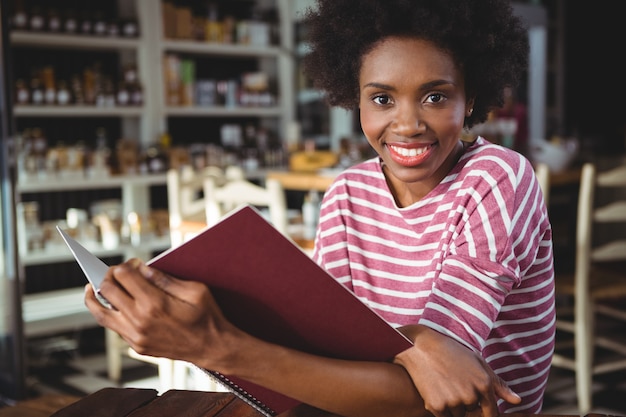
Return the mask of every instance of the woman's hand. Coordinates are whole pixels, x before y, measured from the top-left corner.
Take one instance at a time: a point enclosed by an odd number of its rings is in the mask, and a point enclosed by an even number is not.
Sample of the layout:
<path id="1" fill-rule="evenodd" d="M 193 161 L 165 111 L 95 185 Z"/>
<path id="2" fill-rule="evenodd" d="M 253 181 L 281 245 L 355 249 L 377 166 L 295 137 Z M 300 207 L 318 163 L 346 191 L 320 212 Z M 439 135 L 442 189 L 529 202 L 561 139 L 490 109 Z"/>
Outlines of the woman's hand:
<path id="1" fill-rule="evenodd" d="M 117 332 L 138 353 L 147 355 L 188 361 L 204 367 L 217 370 L 220 359 L 224 359 L 230 349 L 224 342 L 224 336 L 230 332 L 239 334 L 232 324 L 226 320 L 207 286 L 199 282 L 176 279 L 147 266 L 137 259 L 132 259 L 122 264 L 110 268 L 100 288 L 101 294 L 115 306 L 115 310 L 105 308 L 98 302 L 89 284 L 85 296 L 85 303 L 100 325 Z M 215 363 L 207 363 L 210 359 Z"/>
<path id="2" fill-rule="evenodd" d="M 407 326 L 399 330 L 414 342 L 414 346 L 396 356 L 395 362 L 403 366 L 409 373 L 424 402 L 426 409 L 437 417 L 462 417 L 471 412 L 473 414 L 480 411 L 483 417 L 495 417 L 499 415 L 497 404 L 498 397 L 516 405 L 522 399 L 509 388 L 505 382 L 492 371 L 483 358 L 451 338 L 424 326 Z"/>

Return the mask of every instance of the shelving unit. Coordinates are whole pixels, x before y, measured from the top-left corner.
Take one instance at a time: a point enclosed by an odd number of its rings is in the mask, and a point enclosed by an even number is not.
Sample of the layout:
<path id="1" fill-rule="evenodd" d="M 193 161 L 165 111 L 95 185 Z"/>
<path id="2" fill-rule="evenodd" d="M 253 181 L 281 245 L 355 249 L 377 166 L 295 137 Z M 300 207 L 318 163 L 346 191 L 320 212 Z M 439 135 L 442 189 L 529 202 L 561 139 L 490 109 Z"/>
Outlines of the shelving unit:
<path id="1" fill-rule="evenodd" d="M 315 2 L 311 0 L 293 0 L 292 14 L 291 19 L 296 29 L 294 34 L 296 71 L 298 80 L 295 100 L 299 110 L 298 119 L 308 121 L 302 128 L 303 139 L 315 140 L 317 146 L 327 148 L 336 151 L 340 151 L 340 139 L 345 138 L 356 139 L 361 136 L 355 119 L 354 112 L 336 107 L 330 107 L 324 102 L 324 98 L 320 91 L 312 87 L 301 72 L 300 59 L 306 54 L 308 47 L 306 40 L 306 28 L 302 26 L 302 17 L 307 8 L 314 7 Z"/>
<path id="2" fill-rule="evenodd" d="M 10 46 L 12 50 L 31 49 L 38 51 L 58 50 L 60 54 L 90 54 L 99 53 L 114 54 L 120 65 L 132 64 L 136 66 L 143 89 L 143 106 L 106 107 L 71 105 L 15 105 L 12 111 L 18 126 L 42 120 L 64 125 L 79 119 L 86 123 L 119 123 L 120 137 L 137 138 L 141 146 L 148 146 L 171 127 L 171 123 L 192 120 L 196 123 L 226 123 L 231 120 L 253 120 L 272 129 L 282 141 L 289 141 L 295 118 L 294 97 L 292 0 L 258 0 L 241 4 L 277 8 L 280 44 L 266 45 L 223 44 L 164 38 L 162 2 L 153 0 L 117 0 L 117 9 L 120 14 L 136 16 L 140 30 L 137 38 L 87 36 L 78 34 L 14 31 L 10 33 Z M 275 83 L 276 103 L 268 107 L 186 106 L 166 106 L 163 59 L 165 53 L 177 53 L 193 59 L 250 60 L 257 62 L 260 70 L 268 72 Z M 43 193 L 73 194 L 96 190 L 120 193 L 124 214 L 131 212 L 146 213 L 151 209 L 151 188 L 165 186 L 166 180 L 163 172 L 159 174 L 82 179 L 55 178 L 26 180 L 19 177 L 16 186 L 18 200 Z M 22 299 L 25 333 L 28 338 L 95 326 L 95 322 L 82 303 L 83 285 L 74 287 L 25 294 Z M 160 238 L 143 242 L 138 246 L 123 244 L 113 249 L 96 246 L 90 248 L 102 259 L 138 257 L 149 260 L 153 254 L 169 247 L 169 238 Z M 45 249 L 20 254 L 23 270 L 73 262 L 71 254 L 63 246 L 53 246 Z M 22 279 L 26 281 L 30 278 L 27 271 Z"/>
<path id="3" fill-rule="evenodd" d="M 97 325 L 82 301 L 84 289 L 82 285 L 70 288 L 60 287 L 56 290 L 27 293 L 22 298 L 24 333 L 27 338 L 51 335 Z M 10 35 L 11 48 L 18 53 L 26 54 L 50 50 L 65 54 L 81 54 L 97 52 L 116 54 L 120 63 L 133 63 L 139 65 L 139 50 L 145 47 L 144 38 L 101 37 L 72 34 L 39 33 L 24 31 L 12 31 Z M 91 179 L 50 178 L 45 180 L 28 180 L 19 177 L 16 185 L 17 201 L 28 199 L 41 193 L 80 193 L 87 190 L 104 189 L 120 189 L 126 211 L 146 210 L 150 200 L 142 202 L 140 206 L 133 206 L 138 200 L 132 193 L 136 191 L 147 196 L 147 188 L 154 184 L 165 184 L 164 175 L 147 178 L 124 178 L 118 177 Z M 91 119 L 95 122 L 107 119 L 121 119 L 121 134 L 131 136 L 138 134 L 141 121 L 146 113 L 144 106 L 130 107 L 107 107 L 68 105 L 16 105 L 13 110 L 14 117 L 22 124 L 37 123 L 41 121 L 58 119 L 65 120 L 69 123 L 76 118 Z M 73 262 L 73 258 L 66 248 L 52 245 L 43 249 L 20 254 L 23 276 L 23 288 L 29 279 L 29 271 L 47 266 Z M 162 240 L 140 248 L 125 245 L 114 249 L 92 248 L 102 258 L 137 256 L 145 256 L 168 247 L 169 243 Z M 27 75 L 15 74 L 15 78 Z M 139 137 L 143 142 L 147 137 Z M 50 279 L 59 279 L 51 275 Z"/>
<path id="4" fill-rule="evenodd" d="M 165 38 L 160 8 L 150 7 L 154 4 L 148 0 L 138 0 L 139 9 L 145 9 L 152 22 L 152 35 L 158 47 L 147 52 L 153 61 L 159 63 L 150 74 L 144 74 L 149 80 L 157 97 L 154 112 L 161 115 L 159 122 L 163 130 L 169 130 L 175 125 L 190 119 L 205 118 L 208 126 L 216 122 L 218 117 L 223 124 L 242 119 L 258 121 L 260 126 L 269 128 L 286 144 L 289 140 L 290 127 L 295 121 L 294 99 L 294 65 L 292 56 L 293 44 L 291 19 L 291 0 L 257 1 L 258 5 L 264 7 L 275 7 L 278 13 L 280 40 L 278 45 L 227 44 Z M 270 106 L 171 106 L 166 104 L 165 95 L 165 76 L 162 63 L 165 54 L 179 54 L 198 62 L 205 60 L 219 60 L 224 63 L 236 63 L 245 60 L 254 60 L 259 70 L 272 75 L 272 80 L 275 85 L 276 103 Z M 206 133 L 210 140 L 216 141 L 217 131 Z M 178 140 L 173 133 L 174 141 Z M 234 79 L 239 74 L 233 74 Z"/>

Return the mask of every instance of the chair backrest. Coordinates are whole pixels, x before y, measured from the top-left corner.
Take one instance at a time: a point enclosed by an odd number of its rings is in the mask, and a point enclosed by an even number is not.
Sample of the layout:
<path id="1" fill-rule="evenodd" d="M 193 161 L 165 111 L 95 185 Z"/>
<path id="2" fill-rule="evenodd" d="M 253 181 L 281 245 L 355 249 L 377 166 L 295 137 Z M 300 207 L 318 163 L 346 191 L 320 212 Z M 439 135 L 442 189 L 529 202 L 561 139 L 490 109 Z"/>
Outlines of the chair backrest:
<path id="1" fill-rule="evenodd" d="M 597 245 L 593 245 L 591 252 L 591 260 L 597 262 L 626 260 L 626 164 L 622 163 L 615 168 L 596 172 L 595 184 L 596 192 L 592 220 L 599 227 L 601 223 L 609 225 L 602 228 L 602 233 L 596 233 L 592 242 L 597 242 Z"/>
<path id="2" fill-rule="evenodd" d="M 546 163 L 538 162 L 534 166 L 536 176 L 543 194 L 546 207 L 549 203 L 550 181 L 550 172 L 549 167 Z"/>
<path id="3" fill-rule="evenodd" d="M 600 169 L 601 164 L 585 163 L 581 170 L 577 207 L 575 272 L 573 282 L 568 274 L 556 274 L 556 294 L 568 296 L 566 305 L 560 305 L 557 313 L 556 328 L 563 333 L 573 333 L 573 338 L 558 336 L 551 365 L 576 371 L 576 390 L 580 415 L 586 415 L 592 408 L 592 383 L 594 375 L 626 369 L 626 346 L 620 338 L 619 331 L 604 325 L 596 325 L 607 318 L 611 324 L 626 320 L 626 313 L 621 302 L 616 302 L 626 296 L 626 284 L 623 273 L 613 261 L 626 260 L 626 200 L 626 189 L 626 165 L 605 171 Z M 595 347 L 600 347 L 610 354 L 594 355 Z M 574 302 L 572 306 L 569 296 L 573 296 Z M 573 341 L 574 351 L 572 356 L 571 345 Z"/>
<path id="4" fill-rule="evenodd" d="M 267 209 L 270 221 L 281 233 L 286 234 L 288 221 L 286 199 L 284 189 L 278 180 L 266 179 L 264 186 L 256 184 L 246 179 L 238 178 L 230 179 L 220 187 L 211 177 L 204 182 L 204 192 L 206 204 L 206 220 L 209 225 L 213 225 L 224 215 L 229 211 L 243 204 L 249 204 L 261 209 Z"/>
<path id="5" fill-rule="evenodd" d="M 206 178 L 211 178 L 221 185 L 225 180 L 224 173 L 221 168 L 212 166 L 207 167 L 201 171 L 195 171 L 191 166 L 185 166 L 179 169 L 170 169 L 167 173 L 167 189 L 170 235 L 173 244 L 179 244 L 186 238 L 180 234 L 186 234 L 181 228 L 182 222 L 205 223 L 206 219 L 204 193 L 204 182 Z"/>
<path id="6" fill-rule="evenodd" d="M 606 262 L 626 260 L 626 235 L 620 232 L 626 228 L 626 200 L 616 200 L 598 204 L 598 193 L 605 188 L 609 189 L 606 195 L 620 195 L 616 192 L 619 187 L 626 193 L 626 164 L 610 170 L 598 172 L 595 163 L 585 163 L 582 167 L 578 200 L 576 234 L 576 288 L 588 289 L 588 278 L 593 262 Z M 610 224 L 603 237 L 602 242 L 598 241 L 597 230 L 601 223 Z"/>

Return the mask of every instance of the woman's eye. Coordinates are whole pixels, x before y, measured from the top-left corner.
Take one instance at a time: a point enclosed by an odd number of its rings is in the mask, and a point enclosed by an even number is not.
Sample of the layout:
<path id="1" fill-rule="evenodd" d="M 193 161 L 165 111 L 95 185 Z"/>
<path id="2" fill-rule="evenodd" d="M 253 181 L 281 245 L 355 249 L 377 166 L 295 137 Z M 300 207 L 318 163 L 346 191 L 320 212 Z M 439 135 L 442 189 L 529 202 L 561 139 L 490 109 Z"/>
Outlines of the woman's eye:
<path id="1" fill-rule="evenodd" d="M 378 95 L 372 98 L 373 102 L 379 105 L 387 105 L 391 103 L 391 100 L 389 96 L 385 95 Z"/>
<path id="2" fill-rule="evenodd" d="M 434 93 L 429 95 L 428 94 L 426 101 L 432 103 L 438 103 L 444 100 L 445 97 L 442 94 L 438 93 Z"/>

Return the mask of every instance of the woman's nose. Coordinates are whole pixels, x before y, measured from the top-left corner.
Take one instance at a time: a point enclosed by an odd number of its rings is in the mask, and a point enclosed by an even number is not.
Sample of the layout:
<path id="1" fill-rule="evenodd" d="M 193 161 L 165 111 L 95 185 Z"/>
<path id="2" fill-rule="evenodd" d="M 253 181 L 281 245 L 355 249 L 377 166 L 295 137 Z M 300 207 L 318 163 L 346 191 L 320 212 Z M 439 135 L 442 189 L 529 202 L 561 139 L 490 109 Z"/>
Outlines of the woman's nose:
<path id="1" fill-rule="evenodd" d="M 419 109 L 414 105 L 400 105 L 402 106 L 397 106 L 393 123 L 392 124 L 393 131 L 398 135 L 407 137 L 411 137 L 424 132 L 425 128 L 425 124 L 420 115 Z"/>

